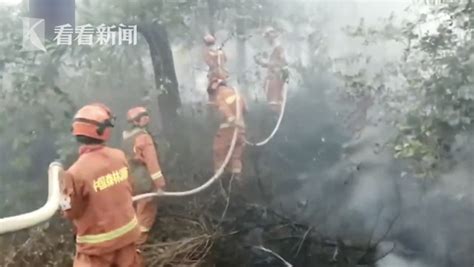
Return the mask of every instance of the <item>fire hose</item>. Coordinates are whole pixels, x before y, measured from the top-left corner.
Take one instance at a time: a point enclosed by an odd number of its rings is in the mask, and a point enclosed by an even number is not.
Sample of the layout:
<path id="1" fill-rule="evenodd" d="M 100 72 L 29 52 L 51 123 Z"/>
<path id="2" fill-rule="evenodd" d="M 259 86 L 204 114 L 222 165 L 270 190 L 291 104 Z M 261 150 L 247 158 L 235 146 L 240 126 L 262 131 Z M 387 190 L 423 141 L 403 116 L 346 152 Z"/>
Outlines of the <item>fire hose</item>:
<path id="1" fill-rule="evenodd" d="M 50 164 L 48 172 L 48 198 L 46 203 L 40 208 L 36 210 L 26 213 L 14 216 L 4 218 L 0 218 L 0 234 L 16 231 L 34 226 L 47 220 L 51 218 L 56 212 L 58 210 L 60 197 L 59 180 L 59 174 L 62 169 L 62 165 L 58 162 L 54 162 Z"/>
<path id="2" fill-rule="evenodd" d="M 60 179 L 59 174 L 63 167 L 59 162 L 54 162 L 50 164 L 48 172 L 48 198 L 46 203 L 40 208 L 34 211 L 14 216 L 2 218 L 0 220 L 0 235 L 5 233 L 17 231 L 34 226 L 50 219 L 55 214 L 59 207 L 60 196 L 59 179 Z M 220 178 L 232 155 L 236 142 L 239 129 L 236 125 L 229 149 L 222 165 L 208 181 L 198 187 L 186 191 L 174 192 L 158 191 L 160 192 L 147 193 L 139 195 L 133 197 L 133 201 L 139 200 L 152 197 L 171 196 L 186 196 L 202 192 Z M 241 116 L 240 111 L 240 96 L 235 89 L 236 99 L 236 121 L 239 121 Z"/>
<path id="3" fill-rule="evenodd" d="M 232 155 L 237 139 L 239 128 L 236 126 L 234 130 L 233 135 L 229 149 L 223 163 L 220 167 L 215 173 L 208 181 L 201 185 L 195 188 L 186 191 L 174 192 L 170 192 L 162 191 L 142 194 L 133 197 L 133 201 L 141 200 L 145 198 L 165 196 L 186 196 L 195 194 L 200 192 L 206 189 L 216 181 L 220 178 Z M 237 89 L 233 89 L 236 95 L 236 117 L 235 121 L 239 121 L 241 116 L 240 111 L 240 96 Z"/>
<path id="4" fill-rule="evenodd" d="M 286 106 L 287 98 L 287 86 L 284 86 L 283 91 L 283 98 L 279 115 L 277 122 L 274 128 L 268 137 L 267 137 L 261 141 L 256 143 L 253 143 L 245 139 L 245 143 L 251 146 L 262 146 L 268 143 L 274 136 L 279 129 L 280 126 L 284 115 Z"/>

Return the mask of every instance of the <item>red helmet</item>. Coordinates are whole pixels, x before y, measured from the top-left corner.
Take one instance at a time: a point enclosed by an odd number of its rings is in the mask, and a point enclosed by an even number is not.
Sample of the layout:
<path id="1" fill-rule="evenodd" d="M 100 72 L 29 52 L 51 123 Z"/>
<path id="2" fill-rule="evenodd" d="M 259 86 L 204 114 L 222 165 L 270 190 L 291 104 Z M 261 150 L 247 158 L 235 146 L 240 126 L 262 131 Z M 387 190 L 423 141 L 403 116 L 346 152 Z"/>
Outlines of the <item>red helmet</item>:
<path id="1" fill-rule="evenodd" d="M 215 44 L 215 37 L 210 34 L 208 34 L 204 36 L 203 39 L 206 45 L 211 45 Z"/>
<path id="2" fill-rule="evenodd" d="M 99 103 L 95 103 L 84 106 L 78 110 L 74 118 L 72 126 L 72 134 L 75 136 L 84 136 L 99 140 L 106 141 L 110 138 L 111 128 L 114 127 L 114 118 L 109 108 L 103 104 Z"/>
<path id="3" fill-rule="evenodd" d="M 132 124 L 137 126 L 142 127 L 146 126 L 149 122 L 149 115 L 147 109 L 144 107 L 139 106 L 137 107 L 131 108 L 127 113 L 127 121 Z"/>

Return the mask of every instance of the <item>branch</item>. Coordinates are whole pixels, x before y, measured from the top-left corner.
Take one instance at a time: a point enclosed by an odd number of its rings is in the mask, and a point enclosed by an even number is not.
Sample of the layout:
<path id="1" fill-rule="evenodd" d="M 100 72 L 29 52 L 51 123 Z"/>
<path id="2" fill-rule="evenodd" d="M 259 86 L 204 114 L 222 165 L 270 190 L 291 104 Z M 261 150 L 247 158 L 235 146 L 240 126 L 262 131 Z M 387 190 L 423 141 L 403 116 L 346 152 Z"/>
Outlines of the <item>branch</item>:
<path id="1" fill-rule="evenodd" d="M 369 246 L 368 246 L 365 254 L 360 258 L 359 262 L 363 261 L 365 259 L 364 258 L 368 257 L 370 253 L 372 253 L 381 242 L 386 238 L 393 228 L 396 222 L 400 219 L 401 215 L 401 196 L 400 189 L 398 183 L 395 183 L 395 191 L 397 194 L 397 203 L 399 204 L 398 211 L 394 218 L 391 221 L 387 229 L 379 239 L 372 245 L 371 246 L 373 234 L 373 232 L 369 241 Z M 394 245 L 391 250 L 390 250 L 386 253 L 377 259 L 370 261 L 371 264 L 374 264 L 381 259 L 385 257 L 389 254 L 395 249 L 395 245 Z"/>
<path id="2" fill-rule="evenodd" d="M 57 86 L 55 84 L 52 89 L 60 98 L 66 102 L 73 111 L 77 109 L 76 105 L 75 104 L 72 100 L 68 93 L 65 92 Z"/>
<path id="3" fill-rule="evenodd" d="M 309 233 L 312 231 L 313 227 L 309 227 L 307 231 L 305 233 L 300 243 L 299 244 L 298 248 L 295 255 L 296 256 L 298 255 Z"/>

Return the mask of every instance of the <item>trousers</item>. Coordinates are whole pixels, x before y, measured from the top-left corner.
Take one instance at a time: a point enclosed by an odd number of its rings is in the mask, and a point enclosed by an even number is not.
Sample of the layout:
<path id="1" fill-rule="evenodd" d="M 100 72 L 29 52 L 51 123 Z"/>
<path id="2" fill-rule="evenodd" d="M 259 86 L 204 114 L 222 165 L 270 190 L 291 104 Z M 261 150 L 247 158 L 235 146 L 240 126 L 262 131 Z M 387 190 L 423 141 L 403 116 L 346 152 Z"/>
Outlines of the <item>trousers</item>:
<path id="1" fill-rule="evenodd" d="M 230 147 L 234 131 L 234 127 L 225 128 L 219 129 L 214 139 L 213 150 L 214 166 L 215 172 L 219 169 L 224 162 L 226 156 Z M 246 133 L 242 130 L 239 130 L 235 146 L 228 165 L 224 169 L 233 173 L 240 174 L 242 170 L 242 155 L 244 151 L 245 145 L 244 137 Z"/>
<path id="2" fill-rule="evenodd" d="M 143 267 L 143 261 L 141 255 L 138 253 L 136 244 L 130 244 L 130 245 L 109 253 L 101 255 L 89 255 L 80 253 L 76 253 L 73 265 L 73 267 Z"/>
<path id="3" fill-rule="evenodd" d="M 144 244 L 147 240 L 151 229 L 155 221 L 157 213 L 158 205 L 156 199 L 148 198 L 149 199 L 144 199 L 137 201 L 136 206 L 136 213 L 138 221 L 140 226 L 140 230 L 141 234 L 137 244 L 140 245 Z"/>
<path id="4" fill-rule="evenodd" d="M 280 112 L 283 99 L 283 90 L 285 82 L 281 79 L 277 77 L 270 76 L 265 80 L 265 84 L 264 87 L 267 100 L 271 110 L 275 112 Z"/>

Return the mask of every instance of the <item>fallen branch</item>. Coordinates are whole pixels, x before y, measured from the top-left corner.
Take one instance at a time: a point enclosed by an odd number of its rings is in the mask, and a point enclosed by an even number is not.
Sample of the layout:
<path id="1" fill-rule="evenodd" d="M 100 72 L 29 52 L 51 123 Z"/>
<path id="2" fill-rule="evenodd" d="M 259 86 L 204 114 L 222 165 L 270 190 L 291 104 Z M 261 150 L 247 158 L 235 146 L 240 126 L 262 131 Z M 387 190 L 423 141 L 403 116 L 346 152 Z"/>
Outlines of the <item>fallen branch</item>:
<path id="1" fill-rule="evenodd" d="M 147 263 L 151 266 L 194 266 L 203 261 L 208 254 L 213 244 L 213 236 L 208 234 L 204 234 L 199 236 L 168 242 L 162 242 L 143 246 L 143 254 L 147 260 Z"/>
<path id="2" fill-rule="evenodd" d="M 285 266 L 289 267 L 293 267 L 293 265 L 288 262 L 279 255 L 271 250 L 268 249 L 262 246 L 256 246 L 258 247 L 253 247 L 255 248 L 263 251 L 269 253 L 277 258 L 282 261 L 285 265 Z"/>

